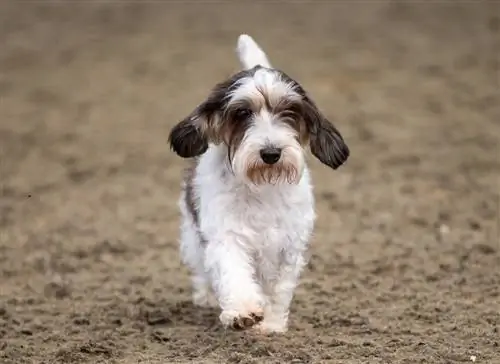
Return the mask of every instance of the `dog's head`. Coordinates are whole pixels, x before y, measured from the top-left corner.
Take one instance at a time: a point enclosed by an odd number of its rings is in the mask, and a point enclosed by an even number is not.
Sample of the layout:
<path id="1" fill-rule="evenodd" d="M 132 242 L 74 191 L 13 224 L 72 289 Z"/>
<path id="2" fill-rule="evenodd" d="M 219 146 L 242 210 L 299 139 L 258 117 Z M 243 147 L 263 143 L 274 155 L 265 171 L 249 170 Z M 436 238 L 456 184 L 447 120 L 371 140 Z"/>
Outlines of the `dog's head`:
<path id="1" fill-rule="evenodd" d="M 308 145 L 314 156 L 327 166 L 336 169 L 346 161 L 349 155 L 349 150 L 340 133 L 318 108 L 298 82 L 279 70 L 272 67 L 265 54 L 250 36 L 240 35 L 238 42 L 238 54 L 244 69 L 223 82 L 216 85 L 206 99 L 190 115 L 175 126 L 170 133 L 169 141 L 172 148 L 180 157 L 187 158 L 199 156 L 207 150 L 209 144 L 224 144 L 227 148 L 229 161 L 235 174 L 245 180 L 255 184 L 296 183 L 300 180 L 304 166 L 304 150 Z"/>

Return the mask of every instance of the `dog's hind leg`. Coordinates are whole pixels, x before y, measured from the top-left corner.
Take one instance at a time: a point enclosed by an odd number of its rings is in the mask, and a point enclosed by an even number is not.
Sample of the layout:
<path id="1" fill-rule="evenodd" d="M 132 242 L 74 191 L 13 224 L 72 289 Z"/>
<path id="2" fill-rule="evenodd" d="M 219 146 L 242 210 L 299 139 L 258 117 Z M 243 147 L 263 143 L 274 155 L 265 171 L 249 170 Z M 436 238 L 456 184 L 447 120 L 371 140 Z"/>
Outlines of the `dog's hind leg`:
<path id="1" fill-rule="evenodd" d="M 192 277 L 193 291 L 193 304 L 202 307 L 217 307 L 218 305 L 215 297 L 212 291 L 209 280 L 204 271 L 197 271 L 197 268 L 193 273 Z"/>
<path id="2" fill-rule="evenodd" d="M 208 276 L 205 271 L 203 262 L 204 258 L 204 244 L 199 237 L 197 232 L 192 228 L 183 229 L 181 233 L 181 254 L 183 263 L 187 265 L 191 271 L 192 289 L 193 289 L 192 296 L 193 304 L 197 306 L 206 307 L 214 307 L 218 305 L 213 294 Z"/>
<path id="3" fill-rule="evenodd" d="M 193 219 L 192 215 L 187 207 L 185 197 L 185 192 L 183 192 L 179 202 L 182 218 L 180 236 L 180 253 L 182 261 L 191 271 L 192 287 L 193 288 L 192 297 L 193 303 L 198 306 L 207 307 L 217 306 L 217 303 L 213 294 L 208 276 L 204 268 L 205 243 L 203 242 Z"/>

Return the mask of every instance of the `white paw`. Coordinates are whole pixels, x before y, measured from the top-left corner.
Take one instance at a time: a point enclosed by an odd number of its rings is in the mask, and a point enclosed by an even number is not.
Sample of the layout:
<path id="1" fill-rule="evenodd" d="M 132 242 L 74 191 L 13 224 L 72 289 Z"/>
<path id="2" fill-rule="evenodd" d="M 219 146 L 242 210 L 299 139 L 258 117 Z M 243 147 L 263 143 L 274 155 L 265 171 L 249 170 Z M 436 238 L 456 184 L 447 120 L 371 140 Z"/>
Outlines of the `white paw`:
<path id="1" fill-rule="evenodd" d="M 220 314 L 219 318 L 221 322 L 224 327 L 238 330 L 242 330 L 247 329 L 257 324 L 263 320 L 263 310 L 257 306 L 255 308 L 241 312 L 233 310 L 225 310 Z"/>
<path id="2" fill-rule="evenodd" d="M 279 333 L 283 333 L 287 332 L 288 328 L 286 322 L 270 321 L 265 319 L 253 327 L 253 329 L 259 332 L 264 334 Z"/>

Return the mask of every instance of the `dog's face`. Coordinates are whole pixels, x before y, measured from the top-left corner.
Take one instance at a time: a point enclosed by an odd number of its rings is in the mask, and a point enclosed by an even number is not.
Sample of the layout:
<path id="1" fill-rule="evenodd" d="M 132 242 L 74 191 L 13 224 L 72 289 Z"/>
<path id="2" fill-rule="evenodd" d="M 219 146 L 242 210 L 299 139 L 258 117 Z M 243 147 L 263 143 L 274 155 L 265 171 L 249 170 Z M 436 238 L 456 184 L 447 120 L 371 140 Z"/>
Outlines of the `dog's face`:
<path id="1" fill-rule="evenodd" d="M 172 129 L 169 139 L 172 149 L 180 156 L 186 158 L 199 156 L 207 150 L 209 143 L 218 144 L 223 143 L 227 148 L 229 162 L 236 176 L 255 184 L 299 183 L 304 166 L 304 151 L 308 145 L 313 155 L 330 168 L 336 169 L 345 162 L 349 155 L 349 150 L 338 130 L 325 117 L 298 83 L 283 72 L 273 68 L 256 66 L 240 72 L 214 87 L 208 98 L 189 115 Z"/>

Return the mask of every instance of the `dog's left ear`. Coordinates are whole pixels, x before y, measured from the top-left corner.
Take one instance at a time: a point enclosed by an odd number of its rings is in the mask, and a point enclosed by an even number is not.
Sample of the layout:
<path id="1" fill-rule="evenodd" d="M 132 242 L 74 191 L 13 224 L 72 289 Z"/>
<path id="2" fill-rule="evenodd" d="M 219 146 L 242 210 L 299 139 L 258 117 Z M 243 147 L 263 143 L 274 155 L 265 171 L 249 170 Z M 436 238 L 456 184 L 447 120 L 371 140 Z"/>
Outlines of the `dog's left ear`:
<path id="1" fill-rule="evenodd" d="M 310 135 L 310 147 L 312 154 L 324 164 L 334 169 L 339 168 L 348 158 L 350 154 L 349 149 L 340 133 L 335 127 L 321 112 L 312 100 L 308 96 L 304 96 L 304 118 L 308 127 Z"/>

